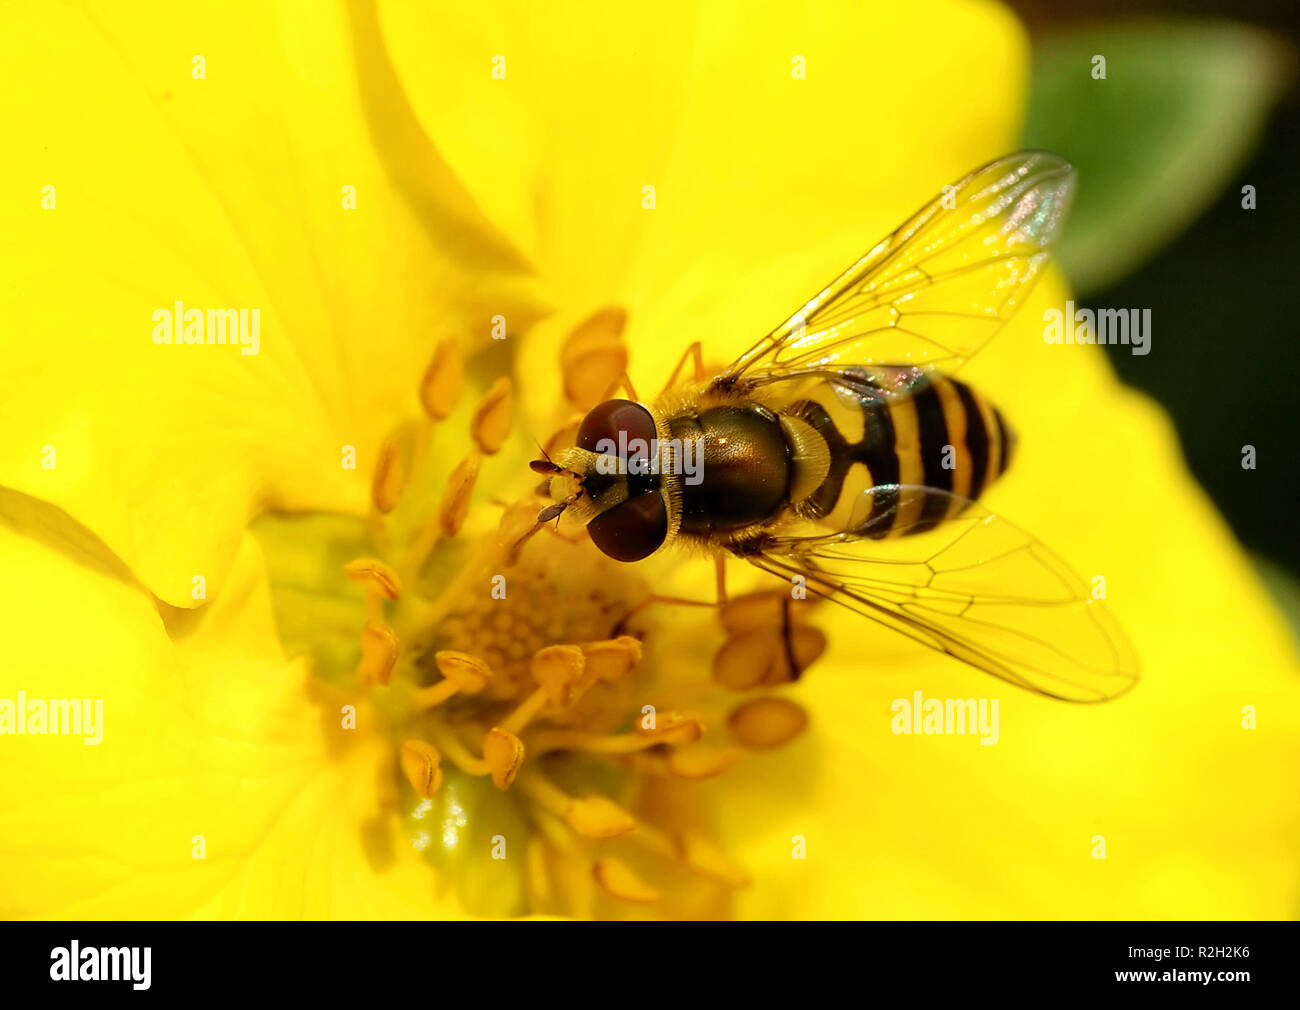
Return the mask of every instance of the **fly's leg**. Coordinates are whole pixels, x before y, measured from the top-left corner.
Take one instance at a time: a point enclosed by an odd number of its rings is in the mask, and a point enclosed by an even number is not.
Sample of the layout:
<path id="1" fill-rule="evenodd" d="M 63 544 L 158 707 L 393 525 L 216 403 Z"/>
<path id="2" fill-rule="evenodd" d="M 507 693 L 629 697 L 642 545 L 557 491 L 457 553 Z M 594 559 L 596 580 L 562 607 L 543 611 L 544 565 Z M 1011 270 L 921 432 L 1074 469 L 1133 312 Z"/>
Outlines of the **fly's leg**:
<path id="1" fill-rule="evenodd" d="M 677 384 L 681 373 L 689 360 L 693 363 L 694 375 L 694 381 L 699 382 L 703 381 L 706 377 L 702 353 L 702 345 L 701 341 L 695 341 L 687 349 L 673 370 L 663 390 L 664 393 L 671 389 Z"/>
<path id="2" fill-rule="evenodd" d="M 614 636 L 621 635 L 632 618 L 650 606 L 655 604 L 666 605 L 721 608 L 729 601 L 726 590 L 725 559 L 719 555 L 715 560 L 716 594 L 715 600 L 698 600 L 655 594 L 649 595 L 625 614 L 614 630 Z"/>
<path id="3" fill-rule="evenodd" d="M 791 611 L 792 598 L 788 595 L 783 597 L 781 611 L 781 640 L 784 653 L 790 672 L 790 677 L 792 681 L 799 679 L 803 671 L 797 659 L 794 647 L 793 626 Z"/>

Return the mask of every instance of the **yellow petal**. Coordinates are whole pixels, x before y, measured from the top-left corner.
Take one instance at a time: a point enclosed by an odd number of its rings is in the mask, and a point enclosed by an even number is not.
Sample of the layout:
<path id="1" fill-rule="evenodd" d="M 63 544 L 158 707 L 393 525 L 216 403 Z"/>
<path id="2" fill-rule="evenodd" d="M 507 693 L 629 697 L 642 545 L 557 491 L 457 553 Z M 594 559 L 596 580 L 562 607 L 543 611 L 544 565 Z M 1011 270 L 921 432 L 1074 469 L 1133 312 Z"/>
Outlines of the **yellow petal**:
<path id="1" fill-rule="evenodd" d="M 652 395 L 690 339 L 704 339 L 706 358 L 724 362 L 767 331 L 946 183 L 1014 146 L 1025 84 L 1027 45 L 1011 13 L 997 5 L 928 2 L 822 5 L 670 2 L 631 22 L 624 8 L 545 8 L 516 3 L 477 4 L 435 19 L 417 5 L 384 1 L 378 9 L 386 43 L 420 122 L 480 204 L 536 263 L 560 311 L 528 335 L 520 382 L 542 383 L 549 404 L 560 348 L 574 328 L 607 306 L 628 308 L 633 378 L 640 396 Z M 609 44 L 631 33 L 636 46 Z"/>
<path id="2" fill-rule="evenodd" d="M 86 699 L 102 702 L 101 741 L 91 746 L 71 735 L 1 736 L 0 805 L 0 914 L 8 918 L 360 917 L 444 917 L 457 911 L 434 901 L 429 869 L 412 849 L 375 825 L 396 827 L 377 784 L 396 770 L 395 754 L 358 709 L 356 730 L 344 729 L 341 705 L 361 700 L 312 694 L 313 679 L 303 662 L 286 662 L 278 650 L 259 550 L 250 537 L 241 542 L 227 592 L 196 613 L 155 604 L 103 550 L 73 554 L 62 534 L 76 532 L 43 505 L 19 525 L 9 521 L 0 531 L 7 572 L 22 574 L 0 583 L 0 599 L 10 631 L 0 643 L 0 699 Z"/>
<path id="3" fill-rule="evenodd" d="M 0 18 L 0 114 L 7 126 L 0 185 L 8 194 L 0 307 L 12 335 L 0 387 L 0 482 L 62 507 L 96 533 L 164 600 L 191 608 L 191 580 L 202 574 L 212 594 L 220 589 L 247 519 L 265 507 L 361 511 L 382 435 L 415 408 L 418 381 L 436 341 L 451 329 L 482 345 L 490 311 L 520 315 L 494 275 L 519 271 L 508 250 L 474 236 L 491 232 L 410 124 L 380 48 L 353 52 L 353 30 L 341 6 L 242 2 L 206 11 L 186 5 L 144 4 L 102 18 L 79 9 L 7 6 Z M 231 309 L 248 310 L 247 345 L 157 345 L 153 334 L 180 302 L 179 332 L 186 312 Z M 392 174 L 396 164 L 424 166 L 423 187 Z"/>

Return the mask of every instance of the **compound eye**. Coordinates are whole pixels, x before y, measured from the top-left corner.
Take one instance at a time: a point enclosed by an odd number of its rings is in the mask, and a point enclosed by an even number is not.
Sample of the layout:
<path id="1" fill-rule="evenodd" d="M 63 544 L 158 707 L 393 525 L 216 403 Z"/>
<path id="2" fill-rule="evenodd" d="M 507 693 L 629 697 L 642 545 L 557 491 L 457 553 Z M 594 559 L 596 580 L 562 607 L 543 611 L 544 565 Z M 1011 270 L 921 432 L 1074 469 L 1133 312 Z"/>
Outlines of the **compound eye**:
<path id="1" fill-rule="evenodd" d="M 596 516 L 587 525 L 587 530 L 594 544 L 607 556 L 622 562 L 635 562 L 649 556 L 665 542 L 668 529 L 668 516 L 662 495 L 657 492 L 646 492 L 621 503 Z"/>
<path id="2" fill-rule="evenodd" d="M 647 410 L 635 402 L 623 399 L 614 399 L 602 403 L 593 408 L 582 421 L 577 436 L 577 447 L 593 452 L 608 450 L 611 444 L 615 447 L 620 446 L 620 432 L 624 433 L 622 444 L 629 445 L 634 440 L 641 440 L 645 446 L 650 445 L 657 436 L 654 420 Z M 616 447 L 609 454 L 617 455 Z M 607 439 L 607 445 L 600 446 Z"/>

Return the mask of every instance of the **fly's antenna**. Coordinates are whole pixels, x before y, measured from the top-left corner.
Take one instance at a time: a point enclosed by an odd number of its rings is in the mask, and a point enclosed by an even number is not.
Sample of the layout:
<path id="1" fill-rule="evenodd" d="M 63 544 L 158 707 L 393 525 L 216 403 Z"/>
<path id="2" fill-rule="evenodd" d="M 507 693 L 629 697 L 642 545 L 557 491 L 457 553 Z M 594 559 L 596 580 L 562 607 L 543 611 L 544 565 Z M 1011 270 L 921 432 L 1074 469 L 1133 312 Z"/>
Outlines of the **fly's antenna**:
<path id="1" fill-rule="evenodd" d="M 533 472 L 543 475 L 550 476 L 562 475 L 571 477 L 581 483 L 583 475 L 573 470 L 562 467 L 547 458 L 530 461 L 529 465 Z"/>

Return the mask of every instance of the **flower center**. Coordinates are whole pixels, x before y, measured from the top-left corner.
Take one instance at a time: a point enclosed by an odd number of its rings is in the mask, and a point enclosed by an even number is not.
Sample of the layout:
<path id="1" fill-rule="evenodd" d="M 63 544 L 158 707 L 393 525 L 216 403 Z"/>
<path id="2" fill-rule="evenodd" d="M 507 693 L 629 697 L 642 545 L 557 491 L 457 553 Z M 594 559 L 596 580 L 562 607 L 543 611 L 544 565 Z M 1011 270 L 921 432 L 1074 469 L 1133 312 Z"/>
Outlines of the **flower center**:
<path id="1" fill-rule="evenodd" d="M 673 687 L 662 669 L 688 667 L 692 690 L 677 695 L 697 699 L 709 673 L 683 656 L 644 662 L 663 626 L 641 566 L 616 563 L 593 548 L 581 527 L 536 529 L 537 498 L 505 506 L 496 532 L 481 530 L 488 507 L 469 506 L 481 470 L 505 444 L 514 418 L 510 380 L 497 380 L 468 416 L 471 447 L 434 496 L 421 495 L 436 429 L 456 411 L 465 372 L 454 342 L 439 345 L 421 384 L 422 420 L 384 443 L 372 477 L 370 530 L 374 555 L 348 562 L 344 573 L 365 587 L 366 608 L 356 680 L 372 699 L 395 743 L 407 841 L 451 877 L 470 913 L 498 915 L 526 912 L 606 917 L 632 913 L 721 916 L 746 875 L 711 844 L 698 817 L 685 817 L 670 795 L 683 781 L 710 777 L 754 749 L 776 746 L 799 734 L 807 720 L 794 703 L 766 696 L 744 702 L 724 720 L 722 744 L 705 738 L 706 718 L 694 707 L 672 707 Z M 770 621 L 782 601 L 780 592 L 734 600 L 722 611 L 728 639 L 714 660 L 713 679 L 731 690 L 749 690 L 791 679 Z M 574 332 L 562 362 L 569 402 L 581 387 L 625 360 L 590 321 Z M 809 661 L 825 645 L 813 628 L 797 627 L 794 650 Z"/>

